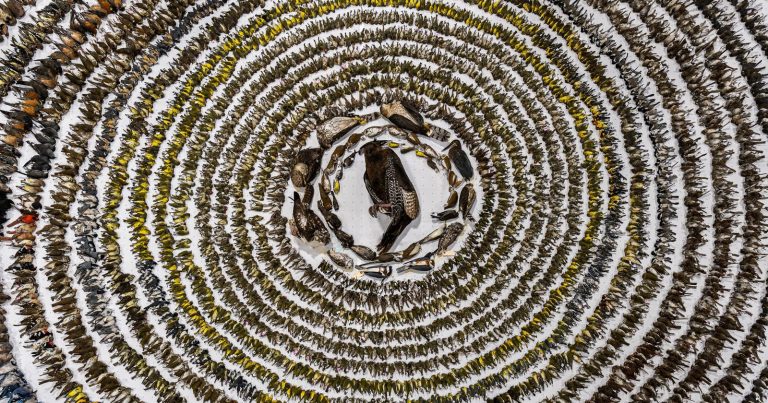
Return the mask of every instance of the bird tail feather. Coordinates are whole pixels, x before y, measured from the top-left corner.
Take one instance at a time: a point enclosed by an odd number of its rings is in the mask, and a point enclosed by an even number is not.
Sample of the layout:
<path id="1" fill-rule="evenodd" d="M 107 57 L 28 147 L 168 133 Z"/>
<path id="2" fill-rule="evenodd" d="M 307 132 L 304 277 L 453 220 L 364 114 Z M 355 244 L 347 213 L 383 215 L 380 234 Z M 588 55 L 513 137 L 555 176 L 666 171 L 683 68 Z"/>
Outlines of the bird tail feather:
<path id="1" fill-rule="evenodd" d="M 403 231 L 412 220 L 403 213 L 395 215 L 386 230 L 377 248 L 379 253 L 385 253 L 389 250 Z"/>

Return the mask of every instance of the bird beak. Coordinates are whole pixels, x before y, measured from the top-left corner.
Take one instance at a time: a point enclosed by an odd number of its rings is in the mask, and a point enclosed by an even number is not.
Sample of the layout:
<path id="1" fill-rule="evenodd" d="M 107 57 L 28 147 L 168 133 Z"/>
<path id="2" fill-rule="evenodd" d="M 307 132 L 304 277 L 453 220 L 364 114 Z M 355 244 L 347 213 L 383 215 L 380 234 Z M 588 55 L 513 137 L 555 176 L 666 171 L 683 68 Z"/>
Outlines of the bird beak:
<path id="1" fill-rule="evenodd" d="M 451 142 L 450 144 L 440 151 L 445 151 L 449 149 L 453 144 L 453 142 Z"/>

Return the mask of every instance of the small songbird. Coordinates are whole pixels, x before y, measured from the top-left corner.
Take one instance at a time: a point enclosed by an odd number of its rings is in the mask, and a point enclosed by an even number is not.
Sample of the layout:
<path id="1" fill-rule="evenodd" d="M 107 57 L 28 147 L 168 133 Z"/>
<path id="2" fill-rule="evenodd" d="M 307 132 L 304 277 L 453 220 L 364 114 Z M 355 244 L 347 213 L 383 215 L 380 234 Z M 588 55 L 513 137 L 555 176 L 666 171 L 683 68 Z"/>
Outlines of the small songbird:
<path id="1" fill-rule="evenodd" d="M 300 237 L 310 242 L 315 241 L 326 245 L 330 240 L 330 236 L 328 231 L 319 217 L 308 206 L 304 204 L 297 192 L 294 192 L 293 197 L 294 206 L 293 211 L 293 218 L 289 220 L 288 224 L 293 235 Z"/>
<path id="2" fill-rule="evenodd" d="M 403 129 L 422 134 L 426 134 L 429 128 L 428 124 L 425 123 L 422 115 L 406 102 L 396 101 L 395 102 L 384 104 L 380 107 L 380 113 L 394 124 Z"/>
<path id="3" fill-rule="evenodd" d="M 322 149 L 318 148 L 307 148 L 299 151 L 296 155 L 292 169 L 290 178 L 294 186 L 300 188 L 309 185 L 318 173 L 323 153 Z"/>
<path id="4" fill-rule="evenodd" d="M 381 279 L 382 281 L 389 277 L 392 273 L 392 266 L 378 266 L 361 271 L 363 274 L 376 279 Z"/>
<path id="5" fill-rule="evenodd" d="M 330 148 L 333 144 L 335 142 L 358 126 L 366 123 L 365 119 L 358 117 L 349 117 L 341 116 L 339 117 L 335 117 L 325 121 L 317 127 L 317 136 L 320 146 L 324 149 Z"/>
<path id="6" fill-rule="evenodd" d="M 442 151 L 448 150 L 448 154 L 453 164 L 464 179 L 468 180 L 472 178 L 473 174 L 473 167 L 466 153 L 462 148 L 459 140 L 454 140 Z"/>
<path id="7" fill-rule="evenodd" d="M 363 259 L 371 261 L 376 258 L 376 253 L 368 247 L 361 245 L 352 245 L 350 248 L 355 254 Z"/>
<path id="8" fill-rule="evenodd" d="M 434 213 L 431 215 L 433 219 L 440 221 L 447 221 L 458 217 L 459 215 L 458 211 L 453 209 L 449 209 L 438 213 Z"/>
<path id="9" fill-rule="evenodd" d="M 350 270 L 354 268 L 354 262 L 352 258 L 345 253 L 339 252 L 333 250 L 329 250 L 328 253 L 329 258 L 337 265 L 342 268 L 346 270 Z"/>
<path id="10" fill-rule="evenodd" d="M 382 212 L 389 215 L 392 219 L 377 248 L 380 253 L 387 252 L 408 224 L 418 216 L 420 209 L 418 196 L 397 155 L 392 149 L 386 146 L 386 141 L 377 140 L 367 143 L 361 147 L 359 153 L 364 155 L 366 166 L 364 177 L 365 186 L 374 204 L 369 210 L 370 214 L 375 217 L 377 212 Z"/>
<path id="11" fill-rule="evenodd" d="M 471 214 L 471 210 L 476 200 L 476 193 L 472 184 L 468 182 L 462 189 L 460 193 L 459 202 L 459 208 L 461 212 L 462 218 L 465 218 Z"/>

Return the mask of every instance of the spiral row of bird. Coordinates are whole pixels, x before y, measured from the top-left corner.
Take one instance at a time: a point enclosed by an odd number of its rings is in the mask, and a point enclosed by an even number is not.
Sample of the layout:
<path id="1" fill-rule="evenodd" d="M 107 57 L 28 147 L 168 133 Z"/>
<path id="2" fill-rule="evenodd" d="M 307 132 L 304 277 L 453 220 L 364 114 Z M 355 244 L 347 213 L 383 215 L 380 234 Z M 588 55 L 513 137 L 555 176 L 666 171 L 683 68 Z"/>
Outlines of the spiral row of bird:
<path id="1" fill-rule="evenodd" d="M 0 343 L 0 398 L 16 401 L 467 401 L 586 400 L 765 401 L 768 397 L 768 292 L 768 216 L 768 16 L 758 1 L 696 1 L 572 0 L 558 1 L 322 0 L 318 1 L 0 0 L 2 127 L 0 205 L 3 217 Z M 283 210 L 295 159 L 325 121 L 343 115 L 376 120 L 381 104 L 403 102 L 445 134 L 429 141 L 456 139 L 476 163 L 474 183 L 480 196 L 460 238 L 442 264 L 413 278 L 372 281 L 349 275 L 325 256 L 319 265 L 307 262 L 292 239 Z"/>

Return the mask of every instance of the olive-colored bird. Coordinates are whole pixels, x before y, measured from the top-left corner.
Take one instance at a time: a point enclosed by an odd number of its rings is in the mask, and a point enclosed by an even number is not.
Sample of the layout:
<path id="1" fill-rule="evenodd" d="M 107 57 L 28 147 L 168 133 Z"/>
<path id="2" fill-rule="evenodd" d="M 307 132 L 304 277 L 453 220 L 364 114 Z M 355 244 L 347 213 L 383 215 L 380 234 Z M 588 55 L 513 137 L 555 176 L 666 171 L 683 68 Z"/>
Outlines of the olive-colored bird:
<path id="1" fill-rule="evenodd" d="M 442 151 L 448 150 L 448 155 L 459 173 L 467 180 L 471 179 L 473 175 L 473 168 L 468 156 L 461 146 L 459 140 L 454 140 Z"/>
<path id="2" fill-rule="evenodd" d="M 417 133 L 424 134 L 428 131 L 429 127 L 424 121 L 422 115 L 406 102 L 397 101 L 391 103 L 383 104 L 380 108 L 380 113 L 398 127 Z"/>
<path id="3" fill-rule="evenodd" d="M 366 188 L 374 203 L 369 211 L 375 218 L 377 211 L 389 215 L 392 219 L 377 248 L 380 253 L 388 251 L 409 223 L 418 216 L 420 209 L 418 196 L 397 155 L 393 150 L 386 146 L 386 141 L 370 141 L 361 148 L 359 153 L 364 155 L 366 166 L 364 177 Z"/>
<path id="4" fill-rule="evenodd" d="M 317 174 L 318 173 L 323 153 L 322 149 L 318 148 L 307 148 L 299 151 L 296 155 L 290 176 L 292 184 L 296 187 L 304 187 L 310 184 Z"/>

